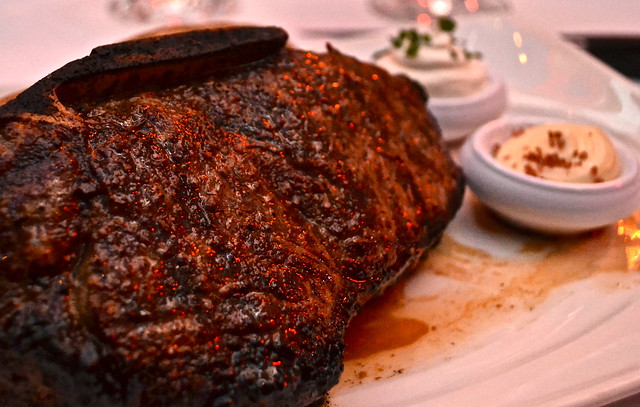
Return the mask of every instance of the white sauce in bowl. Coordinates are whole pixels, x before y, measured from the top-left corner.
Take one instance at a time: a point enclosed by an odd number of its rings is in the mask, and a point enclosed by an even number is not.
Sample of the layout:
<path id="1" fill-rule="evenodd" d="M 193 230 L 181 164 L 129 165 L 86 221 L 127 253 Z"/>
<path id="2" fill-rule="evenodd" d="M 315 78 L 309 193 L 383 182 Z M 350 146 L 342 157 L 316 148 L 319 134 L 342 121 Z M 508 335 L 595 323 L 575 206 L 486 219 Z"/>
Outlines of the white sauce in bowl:
<path id="1" fill-rule="evenodd" d="M 605 133 L 599 127 L 569 123 L 551 123 L 528 127 L 516 132 L 508 139 L 497 147 L 495 154 L 496 160 L 506 167 L 515 171 L 550 180 L 572 183 L 588 183 L 608 181 L 616 178 L 620 172 L 620 165 L 614 145 Z"/>
<path id="2" fill-rule="evenodd" d="M 400 73 L 405 74 L 418 82 L 427 89 L 430 97 L 439 98 L 461 97 L 471 95 L 485 89 L 489 84 L 489 73 L 484 63 L 479 59 L 471 56 L 463 49 L 455 43 L 453 36 L 449 33 L 435 30 L 414 34 L 418 36 L 425 36 L 429 37 L 429 42 L 421 41 L 419 47 L 414 54 L 409 51 L 411 43 L 405 40 L 399 48 L 394 47 L 379 57 L 376 61 L 378 65 L 395 74 Z"/>

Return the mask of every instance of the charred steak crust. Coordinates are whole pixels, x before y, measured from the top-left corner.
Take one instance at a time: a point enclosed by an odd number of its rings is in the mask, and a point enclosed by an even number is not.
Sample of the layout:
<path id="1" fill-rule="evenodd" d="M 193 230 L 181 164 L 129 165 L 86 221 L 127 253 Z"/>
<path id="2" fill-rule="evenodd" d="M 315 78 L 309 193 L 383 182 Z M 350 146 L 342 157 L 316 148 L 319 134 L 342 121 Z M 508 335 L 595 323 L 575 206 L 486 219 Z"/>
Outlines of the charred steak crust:
<path id="1" fill-rule="evenodd" d="M 104 406 L 306 405 L 321 397 L 337 382 L 342 369 L 343 337 L 347 324 L 359 307 L 418 261 L 439 238 L 462 200 L 462 175 L 442 147 L 437 127 L 425 110 L 423 96 L 410 81 L 331 50 L 322 55 L 285 48 L 286 34 L 277 28 L 241 27 L 221 30 L 200 31 L 103 47 L 49 75 L 0 109 L 0 398 L 11 405 Z"/>

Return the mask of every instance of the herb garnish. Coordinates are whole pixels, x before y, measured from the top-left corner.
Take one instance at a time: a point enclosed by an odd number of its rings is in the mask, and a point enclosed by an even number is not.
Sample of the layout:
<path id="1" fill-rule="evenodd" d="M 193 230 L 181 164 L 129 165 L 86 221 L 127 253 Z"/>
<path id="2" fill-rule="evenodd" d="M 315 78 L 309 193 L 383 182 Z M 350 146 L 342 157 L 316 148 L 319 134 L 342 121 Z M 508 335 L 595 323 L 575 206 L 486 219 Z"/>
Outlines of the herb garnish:
<path id="1" fill-rule="evenodd" d="M 391 42 L 394 48 L 399 49 L 407 42 L 408 42 L 405 53 L 408 58 L 416 58 L 419 50 L 422 45 L 431 45 L 432 39 L 431 35 L 418 33 L 416 29 L 411 29 L 409 30 L 401 30 L 397 36 L 392 38 Z M 437 21 L 438 27 L 440 31 L 451 34 L 455 31 L 456 25 L 455 21 L 446 17 L 440 17 Z M 479 58 L 481 57 L 480 53 L 464 50 L 464 55 L 466 59 Z M 453 59 L 457 59 L 458 55 L 452 48 L 451 55 Z"/>
<path id="2" fill-rule="evenodd" d="M 402 30 L 398 36 L 392 39 L 392 43 L 395 48 L 401 48 L 405 41 L 410 41 L 406 51 L 407 57 L 416 57 L 421 44 L 421 43 L 430 44 L 431 42 L 431 36 L 426 34 L 420 34 L 414 29 L 410 30 Z"/>
<path id="3" fill-rule="evenodd" d="M 455 21 L 449 18 L 444 17 L 440 17 L 439 19 L 438 17 L 438 25 L 441 31 L 451 33 L 455 30 L 456 25 Z"/>

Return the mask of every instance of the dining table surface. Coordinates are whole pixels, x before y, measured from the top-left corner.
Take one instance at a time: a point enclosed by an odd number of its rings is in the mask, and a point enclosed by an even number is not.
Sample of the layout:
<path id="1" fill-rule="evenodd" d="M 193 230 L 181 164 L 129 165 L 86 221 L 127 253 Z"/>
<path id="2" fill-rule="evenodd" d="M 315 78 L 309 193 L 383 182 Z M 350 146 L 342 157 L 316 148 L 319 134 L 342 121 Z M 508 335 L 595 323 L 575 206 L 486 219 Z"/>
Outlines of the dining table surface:
<path id="1" fill-rule="evenodd" d="M 348 50 L 353 49 L 370 34 L 407 25 L 410 21 L 390 19 L 375 12 L 367 0 L 234 0 L 229 7 L 217 14 L 202 17 L 196 21 L 184 21 L 173 19 L 140 22 L 119 18 L 109 11 L 109 0 L 1 0 L 0 5 L 0 97 L 23 89 L 69 61 L 88 55 L 97 46 L 124 40 L 165 27 L 183 24 L 224 24 L 229 23 L 282 26 L 289 32 L 291 42 L 303 48 L 320 49 L 328 42 L 338 44 Z M 519 27 L 523 27 L 543 37 L 551 37 L 581 51 L 579 38 L 600 37 L 640 38 L 640 0 L 505 0 L 506 9 L 501 11 Z M 624 407 L 640 405 L 640 396 L 622 394 L 620 400 L 612 401 L 608 407 Z M 628 88 L 640 87 L 637 82 L 611 70 L 611 74 Z M 640 99 L 636 99 L 635 111 L 640 111 Z M 640 131 L 640 120 L 634 128 Z M 594 59 L 593 64 L 605 64 Z"/>
<path id="2" fill-rule="evenodd" d="M 3 0 L 0 5 L 0 94 L 26 86 L 69 61 L 86 55 L 96 46 L 124 40 L 167 24 L 179 24 L 180 21 L 152 21 L 143 23 L 116 18 L 109 11 L 109 0 Z M 198 23 L 234 22 L 246 24 L 279 25 L 287 29 L 292 39 L 301 45 L 348 41 L 347 34 L 366 34 L 367 30 L 381 29 L 389 26 L 406 24 L 406 21 L 391 20 L 375 12 L 366 0 L 331 0 L 315 1 L 277 0 L 233 0 L 230 6 L 218 14 L 204 17 Z M 518 24 L 538 32 L 559 37 L 589 35 L 640 36 L 640 3 L 636 0 L 503 0 L 507 7 L 506 13 Z"/>

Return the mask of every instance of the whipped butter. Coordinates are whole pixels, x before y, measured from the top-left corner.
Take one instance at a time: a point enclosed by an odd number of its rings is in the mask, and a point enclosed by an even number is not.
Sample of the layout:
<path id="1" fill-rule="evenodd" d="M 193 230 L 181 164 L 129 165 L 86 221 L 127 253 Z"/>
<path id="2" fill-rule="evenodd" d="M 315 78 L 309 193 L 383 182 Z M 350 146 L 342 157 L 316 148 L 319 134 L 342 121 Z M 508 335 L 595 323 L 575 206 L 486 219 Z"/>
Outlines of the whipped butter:
<path id="1" fill-rule="evenodd" d="M 394 47 L 381 55 L 376 60 L 377 64 L 393 74 L 403 73 L 418 82 L 428 91 L 430 97 L 439 98 L 447 98 L 468 96 L 480 91 L 489 85 L 490 78 L 486 66 L 480 59 L 466 51 L 456 43 L 452 33 L 443 31 L 437 27 L 432 27 L 423 32 L 412 31 L 401 33 L 400 37 L 394 40 Z"/>
<path id="2" fill-rule="evenodd" d="M 566 123 L 557 123 L 534 126 L 516 132 L 507 140 L 496 148 L 494 156 L 499 163 L 515 171 L 550 180 L 571 183 L 590 183 L 607 181 L 615 178 L 621 173 L 620 165 L 615 148 L 605 133 L 599 127 Z"/>

